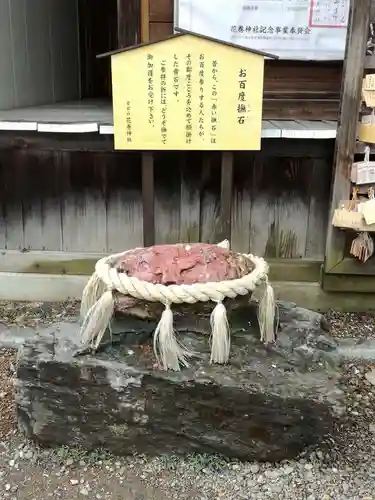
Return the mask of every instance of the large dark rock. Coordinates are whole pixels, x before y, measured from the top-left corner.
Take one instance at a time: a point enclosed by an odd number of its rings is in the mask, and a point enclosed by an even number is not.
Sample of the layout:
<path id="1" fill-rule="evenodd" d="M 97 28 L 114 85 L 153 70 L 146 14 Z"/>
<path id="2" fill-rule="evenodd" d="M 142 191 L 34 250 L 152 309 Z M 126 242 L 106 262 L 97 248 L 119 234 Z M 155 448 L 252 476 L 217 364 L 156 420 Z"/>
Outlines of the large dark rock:
<path id="1" fill-rule="evenodd" d="M 155 454 L 197 452 L 216 452 L 241 459 L 274 461 L 294 456 L 307 446 L 321 441 L 332 429 L 333 422 L 342 413 L 342 395 L 338 385 L 340 373 L 336 344 L 327 334 L 321 315 L 292 305 L 279 304 L 280 323 L 277 344 L 266 346 L 260 343 L 254 307 L 250 306 L 236 318 L 232 318 L 232 352 L 229 366 L 209 365 L 209 337 L 190 330 L 182 335 L 184 343 L 202 355 L 200 359 L 194 360 L 190 368 L 177 372 L 163 372 L 156 366 L 149 339 L 154 326 L 152 322 L 128 318 L 118 329 L 127 331 L 127 336 L 116 336 L 122 343 L 106 347 L 94 357 L 88 355 L 72 357 L 78 346 L 78 326 L 72 325 L 57 331 L 47 330 L 20 349 L 16 377 L 16 398 L 19 424 L 26 436 L 43 444 L 78 444 L 88 448 L 104 447 L 117 454 L 129 454 L 134 452 Z"/>

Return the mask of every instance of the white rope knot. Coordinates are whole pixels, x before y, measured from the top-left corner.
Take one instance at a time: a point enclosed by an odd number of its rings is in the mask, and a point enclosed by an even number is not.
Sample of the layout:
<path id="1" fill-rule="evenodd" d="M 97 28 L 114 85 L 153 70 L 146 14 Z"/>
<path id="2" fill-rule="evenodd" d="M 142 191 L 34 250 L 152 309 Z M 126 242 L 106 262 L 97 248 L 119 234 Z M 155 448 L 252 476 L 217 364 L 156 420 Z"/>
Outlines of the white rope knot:
<path id="1" fill-rule="evenodd" d="M 166 285 L 150 283 L 128 275 L 124 272 L 119 273 L 114 266 L 118 260 L 126 256 L 128 251 L 102 258 L 96 263 L 95 271 L 84 289 L 81 305 L 81 316 L 84 317 L 80 335 L 83 343 L 91 343 L 94 348 L 98 347 L 110 323 L 114 310 L 114 291 L 150 302 L 159 302 L 166 305 L 154 334 L 154 354 L 159 363 L 166 369 L 180 370 L 180 365 L 188 366 L 187 359 L 193 355 L 177 341 L 176 333 L 173 327 L 173 319 L 172 304 L 191 304 L 211 301 L 217 303 L 210 317 L 211 329 L 211 352 L 210 363 L 228 363 L 230 351 L 230 332 L 226 309 L 223 302 L 226 297 L 232 299 L 252 293 L 258 285 L 265 284 L 265 293 L 259 304 L 258 318 L 262 341 L 266 343 L 275 340 L 274 329 L 275 303 L 273 290 L 268 281 L 268 265 L 263 258 L 247 254 L 242 254 L 253 262 L 254 268 L 250 273 L 240 278 L 215 282 L 197 283 L 189 285 Z M 229 249 L 229 242 L 225 241 L 217 245 Z"/>

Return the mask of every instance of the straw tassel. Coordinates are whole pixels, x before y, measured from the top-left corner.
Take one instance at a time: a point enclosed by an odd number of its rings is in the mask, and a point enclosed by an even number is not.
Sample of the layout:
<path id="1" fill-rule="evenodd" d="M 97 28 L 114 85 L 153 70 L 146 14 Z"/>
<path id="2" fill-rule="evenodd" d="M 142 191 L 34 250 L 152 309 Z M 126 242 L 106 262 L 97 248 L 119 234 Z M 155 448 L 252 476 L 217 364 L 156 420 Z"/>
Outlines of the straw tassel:
<path id="1" fill-rule="evenodd" d="M 265 291 L 263 296 L 259 303 L 258 308 L 258 320 L 262 342 L 267 343 L 275 342 L 275 333 L 274 322 L 275 318 L 276 306 L 274 294 L 274 290 L 268 281 L 268 279 L 266 279 Z"/>
<path id="2" fill-rule="evenodd" d="M 107 290 L 88 311 L 82 325 L 80 333 L 81 340 L 84 345 L 91 344 L 95 351 L 99 346 L 109 325 L 113 315 L 115 302 L 112 290 Z"/>
<path id="3" fill-rule="evenodd" d="M 224 364 L 228 362 L 230 351 L 230 330 L 225 306 L 220 302 L 215 307 L 211 314 L 210 320 L 211 326 L 211 338 L 212 342 L 211 347 L 211 352 L 210 363 Z"/>
<path id="4" fill-rule="evenodd" d="M 162 314 L 161 318 L 155 330 L 153 340 L 153 346 L 154 354 L 159 364 L 166 370 L 171 369 L 175 371 L 180 371 L 180 364 L 186 367 L 190 366 L 187 359 L 194 354 L 186 349 L 178 342 L 173 325 L 173 313 L 169 304 L 166 304 L 165 309 Z"/>
<path id="5" fill-rule="evenodd" d="M 95 271 L 90 278 L 83 291 L 81 302 L 80 313 L 82 319 L 84 319 L 88 312 L 97 301 L 101 297 L 105 291 L 105 286 Z"/>

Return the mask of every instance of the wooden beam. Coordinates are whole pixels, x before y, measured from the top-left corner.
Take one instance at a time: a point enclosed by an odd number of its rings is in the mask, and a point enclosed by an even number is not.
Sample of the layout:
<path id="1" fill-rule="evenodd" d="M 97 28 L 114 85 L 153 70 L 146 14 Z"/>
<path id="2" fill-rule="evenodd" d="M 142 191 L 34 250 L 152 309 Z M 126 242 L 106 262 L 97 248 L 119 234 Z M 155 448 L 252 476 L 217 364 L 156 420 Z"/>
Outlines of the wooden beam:
<path id="1" fill-rule="evenodd" d="M 352 257 L 344 257 L 335 267 L 335 274 L 356 275 L 357 277 L 370 276 L 375 276 L 375 259 L 371 259 L 364 264 Z M 354 238 L 354 232 L 353 235 Z"/>
<path id="2" fill-rule="evenodd" d="M 221 228 L 220 230 L 221 238 L 231 240 L 231 225 L 232 203 L 233 179 L 233 152 L 223 152 L 221 155 L 221 185 L 220 208 L 220 224 Z"/>
<path id="3" fill-rule="evenodd" d="M 154 193 L 154 157 L 152 152 L 142 152 L 142 193 L 143 215 L 143 243 L 145 247 L 154 245 L 155 241 L 155 226 L 154 203 L 155 196 Z"/>
<path id="4" fill-rule="evenodd" d="M 338 207 L 340 200 L 347 199 L 350 193 L 350 171 L 356 148 L 356 133 L 361 96 L 361 92 L 367 39 L 370 15 L 370 8 L 371 0 L 351 0 L 349 22 L 343 76 L 340 112 L 338 129 L 335 150 L 333 184 L 332 188 L 326 245 L 326 251 L 325 272 L 335 272 L 335 266 L 339 264 L 344 257 L 345 245 L 345 234 L 331 225 L 334 210 Z"/>
<path id="5" fill-rule="evenodd" d="M 118 48 L 123 48 L 140 43 L 140 7 L 139 0 L 117 0 L 117 26 Z"/>
<path id="6" fill-rule="evenodd" d="M 29 251 L 25 252 L 12 250 L 0 249 L 0 273 L 11 273 L 63 275 L 81 275 L 88 276 L 92 274 L 94 270 L 96 262 L 108 254 L 100 252 L 72 252 L 50 251 Z M 316 282 L 320 280 L 320 272 L 323 262 L 318 260 L 302 259 L 267 259 L 270 269 L 269 277 L 272 282 L 277 281 Z M 190 241 L 198 241 L 200 237 L 194 237 Z M 123 250 L 129 249 L 125 246 Z"/>
<path id="7" fill-rule="evenodd" d="M 124 151 L 114 151 L 114 146 L 113 135 L 109 135 L 94 133 L 50 133 L 19 131 L 1 131 L 0 138 L 0 149 L 35 149 L 52 150 L 75 151 L 113 151 L 117 154 L 124 154 Z M 258 155 L 263 158 L 276 157 L 326 158 L 328 159 L 333 157 L 334 147 L 334 139 L 302 139 L 266 138 L 262 140 L 262 150 L 258 152 L 252 152 L 252 154 Z"/>
<path id="8" fill-rule="evenodd" d="M 140 0 L 141 10 L 141 42 L 146 42 L 150 41 L 150 5 L 149 0 Z"/>
<path id="9" fill-rule="evenodd" d="M 342 275 L 344 274 L 325 274 L 322 279 L 322 283 L 324 291 L 329 292 L 349 292 L 361 294 L 375 294 L 375 276 Z"/>

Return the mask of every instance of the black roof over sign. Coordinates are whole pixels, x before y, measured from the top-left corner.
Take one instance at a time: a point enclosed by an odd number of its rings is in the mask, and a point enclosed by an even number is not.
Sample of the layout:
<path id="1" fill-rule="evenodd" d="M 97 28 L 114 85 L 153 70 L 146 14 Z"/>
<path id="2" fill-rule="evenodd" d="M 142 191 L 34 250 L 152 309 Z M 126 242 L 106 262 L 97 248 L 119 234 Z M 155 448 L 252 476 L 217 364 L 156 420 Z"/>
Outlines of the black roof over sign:
<path id="1" fill-rule="evenodd" d="M 238 49 L 265 57 L 274 59 L 278 59 L 278 56 L 264 52 L 252 49 L 236 44 L 230 42 L 226 42 L 221 40 L 197 33 L 186 30 L 179 28 L 174 28 L 178 33 L 169 36 L 161 40 L 156 41 L 152 42 L 147 42 L 123 48 L 104 53 L 96 56 L 98 58 L 102 58 L 114 55 L 119 53 L 126 52 L 139 48 L 143 47 L 157 44 L 162 42 L 168 40 L 185 35 L 189 35 L 193 36 L 209 41 L 217 43 Z"/>

